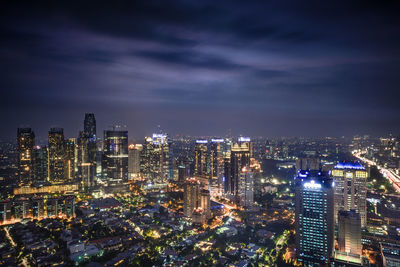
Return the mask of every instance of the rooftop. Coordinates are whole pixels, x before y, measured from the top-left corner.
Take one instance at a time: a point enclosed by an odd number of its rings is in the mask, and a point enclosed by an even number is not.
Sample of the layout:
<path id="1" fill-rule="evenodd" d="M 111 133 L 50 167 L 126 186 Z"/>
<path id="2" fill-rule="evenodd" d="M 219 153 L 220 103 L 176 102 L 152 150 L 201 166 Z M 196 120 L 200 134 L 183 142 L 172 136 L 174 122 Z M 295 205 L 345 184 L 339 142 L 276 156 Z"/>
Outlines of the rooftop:
<path id="1" fill-rule="evenodd" d="M 334 167 L 337 169 L 352 169 L 361 170 L 365 170 L 365 167 L 359 162 L 340 162 Z"/>

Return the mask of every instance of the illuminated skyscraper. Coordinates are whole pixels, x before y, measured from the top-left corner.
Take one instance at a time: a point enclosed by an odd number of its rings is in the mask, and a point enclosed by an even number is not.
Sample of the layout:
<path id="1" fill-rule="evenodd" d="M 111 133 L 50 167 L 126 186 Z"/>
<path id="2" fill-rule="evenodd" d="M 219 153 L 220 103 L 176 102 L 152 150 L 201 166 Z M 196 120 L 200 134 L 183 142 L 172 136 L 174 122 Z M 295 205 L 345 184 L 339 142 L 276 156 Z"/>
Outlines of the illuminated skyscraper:
<path id="1" fill-rule="evenodd" d="M 127 181 L 128 177 L 128 131 L 112 130 L 105 130 L 104 133 L 104 149 L 103 168 L 103 172 L 106 178 L 110 182 L 116 182 Z"/>
<path id="2" fill-rule="evenodd" d="M 140 162 L 141 160 L 141 172 L 145 178 L 151 181 L 155 182 L 162 183 L 166 182 L 169 178 L 172 178 L 171 164 L 170 157 L 170 146 L 168 136 L 167 134 L 153 134 L 152 137 L 146 137 L 142 152 Z"/>
<path id="3" fill-rule="evenodd" d="M 17 139 L 18 161 L 18 169 L 19 183 L 26 185 L 30 184 L 33 180 L 34 175 L 33 170 L 33 150 L 35 143 L 35 135 L 31 128 L 18 128 L 17 133 Z"/>
<path id="4" fill-rule="evenodd" d="M 189 217 L 191 217 L 194 210 L 196 208 L 199 206 L 200 188 L 200 182 L 193 178 L 192 179 L 188 179 L 184 184 L 184 216 Z"/>
<path id="5" fill-rule="evenodd" d="M 71 138 L 65 141 L 65 149 L 64 168 L 64 174 L 66 181 L 72 181 L 75 177 L 75 153 L 76 143 L 74 138 Z"/>
<path id="6" fill-rule="evenodd" d="M 211 178 L 213 179 L 213 183 L 215 181 L 220 192 L 222 192 L 223 188 L 224 167 L 224 163 L 223 146 L 224 139 L 213 139 L 211 140 L 210 149 L 210 170 Z"/>
<path id="7" fill-rule="evenodd" d="M 85 114 L 84 125 L 84 129 L 85 135 L 89 138 L 96 138 L 96 122 L 95 117 L 93 113 L 87 113 Z"/>
<path id="8" fill-rule="evenodd" d="M 39 182 L 43 182 L 48 181 L 48 150 L 46 146 L 35 146 L 33 151 L 34 173 L 34 180 Z"/>
<path id="9" fill-rule="evenodd" d="M 192 178 L 185 181 L 184 186 L 184 216 L 189 217 L 193 219 L 193 221 L 200 222 L 204 222 L 211 217 L 210 206 L 210 192 L 204 188 L 196 178 Z"/>
<path id="10" fill-rule="evenodd" d="M 137 144 L 137 145 L 132 144 L 127 148 L 129 149 L 128 160 L 128 166 L 129 178 L 136 178 L 139 176 L 140 170 L 140 152 L 141 152 L 143 148 L 141 144 Z"/>
<path id="11" fill-rule="evenodd" d="M 97 157 L 96 159 L 97 151 L 96 121 L 93 113 L 86 113 L 84 121 L 84 130 L 79 133 L 78 141 L 77 148 L 78 146 L 77 157 L 77 177 L 81 182 L 84 188 L 87 189 L 94 185 L 96 177 L 97 171 Z"/>
<path id="12" fill-rule="evenodd" d="M 303 266 L 319 266 L 327 264 L 332 254 L 334 229 L 333 206 L 334 195 L 333 190 L 333 181 L 326 173 L 317 171 L 299 171 L 296 181 L 296 202 L 295 215 L 296 237 L 296 251 L 299 261 L 303 262 Z"/>
<path id="13" fill-rule="evenodd" d="M 335 184 L 335 222 L 338 223 L 338 213 L 340 210 L 344 210 L 348 211 L 353 210 L 360 214 L 361 220 L 361 227 L 366 227 L 367 216 L 366 207 L 366 198 L 367 190 L 366 183 L 368 176 L 368 172 L 360 163 L 342 162 L 335 166 L 335 167 L 332 171 L 332 176 L 334 180 Z"/>
<path id="14" fill-rule="evenodd" d="M 248 208 L 252 206 L 254 202 L 254 174 L 248 166 L 242 168 L 240 175 L 239 186 L 239 192 L 240 206 Z"/>
<path id="15" fill-rule="evenodd" d="M 208 157 L 207 153 L 208 149 L 207 147 L 208 141 L 206 140 L 196 140 L 195 149 L 195 156 L 194 161 L 195 159 L 194 171 L 194 175 L 200 176 L 204 176 L 209 175 L 207 163 L 208 163 Z"/>
<path id="16" fill-rule="evenodd" d="M 60 183 L 65 181 L 64 176 L 64 167 L 65 147 L 64 134 L 62 128 L 51 128 L 48 134 L 48 139 L 49 145 L 48 143 L 49 159 L 49 181 L 53 183 Z"/>
<path id="17" fill-rule="evenodd" d="M 362 255 L 361 232 L 361 220 L 360 215 L 353 210 L 348 211 L 342 210 L 338 212 L 338 243 L 339 251 L 355 255 Z"/>
<path id="18" fill-rule="evenodd" d="M 231 148 L 230 159 L 230 172 L 228 176 L 225 172 L 225 180 L 228 184 L 227 189 L 229 194 L 236 197 L 236 201 L 238 201 L 239 189 L 239 185 L 240 173 L 244 167 L 245 167 L 250 165 L 251 145 L 250 138 L 244 137 L 240 137 L 237 143 L 234 143 Z"/>

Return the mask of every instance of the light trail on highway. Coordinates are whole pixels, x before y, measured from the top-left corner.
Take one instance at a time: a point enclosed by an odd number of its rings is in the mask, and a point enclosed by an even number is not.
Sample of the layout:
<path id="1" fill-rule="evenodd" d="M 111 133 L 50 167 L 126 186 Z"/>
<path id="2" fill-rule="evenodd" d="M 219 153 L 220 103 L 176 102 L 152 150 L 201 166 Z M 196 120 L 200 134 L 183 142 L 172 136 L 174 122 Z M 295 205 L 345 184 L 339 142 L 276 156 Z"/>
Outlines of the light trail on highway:
<path id="1" fill-rule="evenodd" d="M 371 166 L 377 166 L 379 170 L 384 176 L 386 178 L 390 181 L 397 192 L 400 193 L 400 177 L 397 175 L 391 170 L 378 165 L 373 161 L 361 156 L 362 152 L 353 152 L 353 154 L 355 157 Z"/>

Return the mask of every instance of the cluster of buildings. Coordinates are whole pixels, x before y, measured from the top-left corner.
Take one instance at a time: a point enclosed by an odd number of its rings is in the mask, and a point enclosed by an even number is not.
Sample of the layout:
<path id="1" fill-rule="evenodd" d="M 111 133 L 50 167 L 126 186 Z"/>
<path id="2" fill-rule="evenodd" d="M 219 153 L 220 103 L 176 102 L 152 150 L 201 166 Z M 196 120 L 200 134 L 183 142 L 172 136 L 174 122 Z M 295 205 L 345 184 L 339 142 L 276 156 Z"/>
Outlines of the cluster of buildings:
<path id="1" fill-rule="evenodd" d="M 359 162 L 341 162 L 334 167 L 332 171 L 325 172 L 311 166 L 317 167 L 312 161 L 308 169 L 299 170 L 295 180 L 296 184 L 296 252 L 299 260 L 306 266 L 316 266 L 325 265 L 332 261 L 337 266 L 368 266 L 369 260 L 362 256 L 362 231 L 367 225 L 367 185 L 368 171 Z"/>

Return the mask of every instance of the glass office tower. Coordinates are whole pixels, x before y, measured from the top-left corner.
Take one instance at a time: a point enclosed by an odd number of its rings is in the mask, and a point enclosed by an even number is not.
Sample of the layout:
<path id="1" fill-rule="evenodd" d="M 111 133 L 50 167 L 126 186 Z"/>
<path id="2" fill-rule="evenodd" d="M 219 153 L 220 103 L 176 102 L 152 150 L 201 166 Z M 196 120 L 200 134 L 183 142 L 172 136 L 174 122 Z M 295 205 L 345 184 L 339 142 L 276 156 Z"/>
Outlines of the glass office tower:
<path id="1" fill-rule="evenodd" d="M 333 204 L 334 197 L 333 190 L 334 183 L 327 173 L 316 171 L 300 170 L 296 178 L 296 251 L 299 261 L 303 262 L 303 266 L 323 266 L 327 265 L 332 254 L 334 229 Z"/>

